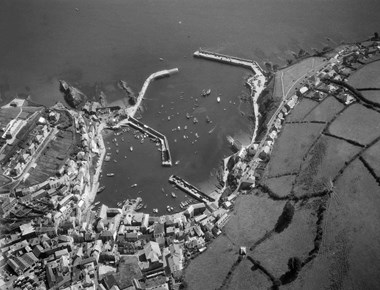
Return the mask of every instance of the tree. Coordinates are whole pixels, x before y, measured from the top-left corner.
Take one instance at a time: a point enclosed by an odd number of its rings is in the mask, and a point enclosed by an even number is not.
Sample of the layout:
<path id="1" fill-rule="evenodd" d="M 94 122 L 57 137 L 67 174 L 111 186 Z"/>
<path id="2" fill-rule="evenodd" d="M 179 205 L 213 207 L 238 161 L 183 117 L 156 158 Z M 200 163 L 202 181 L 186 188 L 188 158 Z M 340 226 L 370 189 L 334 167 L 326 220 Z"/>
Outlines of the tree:
<path id="1" fill-rule="evenodd" d="M 291 222 L 294 215 L 294 206 L 288 201 L 285 205 L 282 213 L 278 219 L 278 220 L 275 226 L 275 232 L 280 233 L 288 227 Z"/>

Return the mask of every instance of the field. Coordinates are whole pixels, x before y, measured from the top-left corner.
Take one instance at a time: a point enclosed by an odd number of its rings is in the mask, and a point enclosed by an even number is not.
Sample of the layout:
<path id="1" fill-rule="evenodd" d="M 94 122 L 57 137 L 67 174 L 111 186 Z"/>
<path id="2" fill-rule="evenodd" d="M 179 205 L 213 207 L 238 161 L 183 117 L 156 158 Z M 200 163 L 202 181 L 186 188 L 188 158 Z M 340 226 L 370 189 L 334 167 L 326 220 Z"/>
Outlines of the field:
<path id="1" fill-rule="evenodd" d="M 375 61 L 363 67 L 351 75 L 348 79 L 348 83 L 354 87 L 358 88 L 375 89 L 380 89 L 380 61 Z M 366 91 L 361 91 L 362 95 L 367 99 L 373 102 L 380 104 L 380 90 L 364 90 Z"/>
<path id="2" fill-rule="evenodd" d="M 373 140 L 379 135 L 380 125 L 380 113 L 374 111 L 366 108 L 358 104 L 354 104 L 348 108 L 331 124 L 329 128 L 329 132 L 334 135 L 341 137 L 345 139 L 353 140 L 361 144 L 368 144 Z"/>
<path id="3" fill-rule="evenodd" d="M 295 175 L 284 175 L 286 176 L 274 177 L 265 180 L 264 182 L 269 188 L 272 191 L 277 195 L 282 197 L 287 195 L 290 194 L 294 180 L 295 180 Z"/>
<path id="4" fill-rule="evenodd" d="M 231 279 L 227 285 L 221 289 L 226 290 L 233 290 L 250 289 L 254 290 L 255 289 L 269 289 L 272 284 L 270 280 L 259 270 L 252 270 L 252 263 L 248 259 L 244 259 L 239 265 L 234 272 Z"/>
<path id="5" fill-rule="evenodd" d="M 375 102 L 379 104 L 380 104 L 380 90 L 370 90 L 366 91 L 361 91 L 363 97 L 370 101 Z"/>
<path id="6" fill-rule="evenodd" d="M 324 124 L 316 124 L 287 124 L 283 127 L 279 137 L 274 145 L 270 161 L 268 165 L 268 175 L 272 176 L 278 174 L 282 174 L 297 171 L 302 161 L 304 155 L 323 129 Z"/>
<path id="7" fill-rule="evenodd" d="M 36 161 L 37 167 L 29 171 L 30 175 L 25 183 L 31 185 L 45 181 L 48 177 L 56 175 L 57 171 L 65 162 L 68 157 L 72 149 L 73 141 L 73 133 L 69 131 L 65 131 L 61 130 L 57 135 L 55 140 L 50 141 L 50 142 L 45 149 L 41 154 Z"/>
<path id="8" fill-rule="evenodd" d="M 317 106 L 319 105 L 319 103 L 310 99 L 306 98 L 303 98 L 300 102 L 291 112 L 286 118 L 286 121 L 289 122 L 302 121 L 307 114 L 311 111 Z"/>
<path id="9" fill-rule="evenodd" d="M 138 258 L 134 256 L 122 256 L 119 263 L 118 268 L 118 272 L 116 276 L 117 280 L 119 286 L 123 289 L 132 285 L 133 284 L 132 280 L 135 278 L 140 280 L 143 276 L 140 269 L 138 265 Z"/>
<path id="10" fill-rule="evenodd" d="M 302 164 L 301 169 L 295 183 L 294 192 L 296 196 L 301 196 L 321 191 L 327 188 L 329 183 L 338 173 L 340 169 L 344 166 L 345 162 L 358 153 L 361 148 L 350 144 L 345 141 L 331 137 L 326 136 L 322 136 L 313 148 L 304 163 Z"/>
<path id="11" fill-rule="evenodd" d="M 380 214 L 379 210 L 380 202 L 379 188 L 374 179 L 360 161 L 356 159 L 346 170 L 335 185 L 335 191 L 329 202 L 325 215 L 325 219 L 323 223 L 323 235 L 321 248 L 315 260 L 302 269 L 298 280 L 283 289 L 379 289 L 380 283 L 378 276 L 380 272 L 379 256 L 380 250 Z"/>
<path id="12" fill-rule="evenodd" d="M 191 261 L 185 271 L 185 281 L 187 282 L 189 290 L 208 289 L 215 289 L 221 287 L 224 280 L 231 267 L 238 258 L 238 246 L 233 244 L 226 236 L 222 235 L 215 239 L 211 244 L 206 251 Z"/>
<path id="13" fill-rule="evenodd" d="M 255 249 L 252 253 L 252 257 L 257 260 L 277 278 L 288 271 L 288 260 L 292 257 L 297 257 L 303 260 L 307 257 L 309 252 L 313 249 L 316 230 L 316 221 L 314 201 L 310 201 L 308 204 L 296 210 L 292 221 L 288 228 L 278 234 L 274 233 L 270 238 L 259 245 Z"/>
<path id="14" fill-rule="evenodd" d="M 344 108 L 344 106 L 340 103 L 333 97 L 326 97 L 320 104 L 320 105 L 315 108 L 305 116 L 303 120 L 308 121 L 322 121 L 327 122 L 331 120 L 336 114 Z M 297 107 L 296 110 L 298 109 Z"/>
<path id="15" fill-rule="evenodd" d="M 380 177 L 380 141 L 378 141 L 368 149 L 367 149 L 363 155 L 364 158 L 368 163 L 374 171 L 377 177 Z"/>
<path id="16" fill-rule="evenodd" d="M 265 196 L 247 195 L 243 195 L 236 201 L 234 214 L 225 228 L 226 235 L 235 243 L 237 247 L 244 246 L 250 247 L 253 243 L 263 236 L 268 231 L 272 230 L 277 221 L 279 215 L 281 214 L 285 201 L 273 201 Z"/>
<path id="17" fill-rule="evenodd" d="M 191 261 L 185 272 L 185 280 L 189 286 L 189 289 L 213 289 L 221 287 L 231 267 L 237 260 L 240 246 L 246 246 L 248 251 L 249 247 L 256 241 L 273 228 L 278 218 L 282 211 L 284 205 L 284 201 L 276 202 L 264 196 L 244 195 L 239 197 L 235 205 L 234 214 L 223 230 L 224 233 L 214 240 L 206 251 Z M 252 263 L 244 260 L 233 272 L 232 280 L 236 279 L 235 275 L 240 275 L 248 272 L 252 275 L 257 287 L 252 289 L 260 289 L 262 285 L 266 285 L 268 279 L 257 271 L 251 272 Z M 227 289 L 234 289 L 233 284 L 229 281 Z M 257 282 L 254 277 L 261 277 Z M 248 288 L 239 288 L 243 290 Z M 250 267 L 247 269 L 243 268 Z"/>
<path id="18" fill-rule="evenodd" d="M 356 88 L 379 88 L 380 86 L 380 61 L 376 61 L 366 65 L 354 73 L 348 78 L 348 84 L 349 84 Z"/>
<path id="19" fill-rule="evenodd" d="M 323 58 L 319 57 L 311 57 L 301 61 L 295 65 L 293 65 L 284 69 L 278 72 L 282 74 L 283 90 L 285 95 L 291 94 L 289 95 L 294 94 L 294 90 L 298 88 L 298 89 L 302 86 L 302 82 L 310 72 L 313 72 L 315 67 L 319 66 L 324 63 Z"/>

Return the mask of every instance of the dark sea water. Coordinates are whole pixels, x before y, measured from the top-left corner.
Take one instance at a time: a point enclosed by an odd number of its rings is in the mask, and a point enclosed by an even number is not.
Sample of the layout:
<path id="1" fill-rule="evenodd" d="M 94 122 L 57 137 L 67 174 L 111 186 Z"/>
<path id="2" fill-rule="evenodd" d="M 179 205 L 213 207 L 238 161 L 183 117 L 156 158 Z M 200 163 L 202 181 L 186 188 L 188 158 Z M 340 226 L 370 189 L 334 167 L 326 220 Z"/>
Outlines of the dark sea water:
<path id="1" fill-rule="evenodd" d="M 125 142 L 118 135 L 119 155 L 115 154 L 116 147 L 110 144 L 113 157 L 119 161 L 105 164 L 103 172 L 115 172 L 116 176 L 112 178 L 104 177 L 101 182 L 108 187 L 97 199 L 112 206 L 122 199 L 139 196 L 148 204 L 148 211 L 157 206 L 162 214 L 167 204 L 175 205 L 186 197 L 177 191 L 178 199 L 170 198 L 171 186 L 166 182 L 171 173 L 177 174 L 205 190 L 214 189 L 215 179 L 210 174 L 223 157 L 230 154 L 226 139 L 227 135 L 237 137 L 244 143 L 248 142 L 251 132 L 247 117 L 240 114 L 240 110 L 249 113 L 249 108 L 244 104 L 240 105 L 238 95 L 249 93 L 244 85 L 244 78 L 250 73 L 243 69 L 192 58 L 192 53 L 200 47 L 219 52 L 252 59 L 262 62 L 267 60 L 283 65 L 292 52 L 301 49 L 321 48 L 327 45 L 333 46 L 343 41 L 353 41 L 365 39 L 380 28 L 379 12 L 380 1 L 355 1 L 268 0 L 264 1 L 242 0 L 227 1 L 223 0 L 153 0 L 149 1 L 133 0 L 102 1 L 96 0 L 44 0 L 1 0 L 0 5 L 0 91 L 3 101 L 18 95 L 23 96 L 30 95 L 34 101 L 50 106 L 63 97 L 58 90 L 57 79 L 64 79 L 77 86 L 91 97 L 103 89 L 111 102 L 123 96 L 115 84 L 120 79 L 126 80 L 137 93 L 148 75 L 158 70 L 179 67 L 179 73 L 166 79 L 157 80 L 149 88 L 144 103 L 145 111 L 141 120 L 167 135 L 174 161 L 180 159 L 180 165 L 162 169 L 159 153 L 153 143 L 147 142 L 140 144 L 132 135 L 124 134 Z M 186 111 L 200 119 L 196 126 L 185 117 Z M 212 95 L 206 99 L 199 96 L 202 89 L 212 88 Z M 213 120 L 213 124 L 205 124 L 206 114 Z M 219 105 L 215 100 L 220 92 L 222 100 Z M 199 107 L 194 110 L 195 98 L 198 98 Z M 136 188 L 131 189 L 130 184 L 138 183 Z M 171 131 L 178 126 L 182 127 L 180 131 Z M 216 125 L 212 135 L 207 132 Z M 160 188 L 169 194 L 167 198 Z M 128 151 L 133 144 L 134 152 Z M 196 142 L 195 132 L 200 136 Z M 188 135 L 189 139 L 183 139 L 183 135 Z M 116 136 L 109 136 L 108 141 Z"/>

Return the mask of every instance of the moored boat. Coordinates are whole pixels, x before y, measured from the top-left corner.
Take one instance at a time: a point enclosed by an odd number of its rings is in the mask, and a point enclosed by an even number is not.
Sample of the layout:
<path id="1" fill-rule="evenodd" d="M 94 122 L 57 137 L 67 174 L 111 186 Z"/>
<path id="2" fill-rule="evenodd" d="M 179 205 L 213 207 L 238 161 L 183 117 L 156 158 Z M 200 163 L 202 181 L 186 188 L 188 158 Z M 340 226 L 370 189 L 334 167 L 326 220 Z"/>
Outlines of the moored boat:
<path id="1" fill-rule="evenodd" d="M 131 188 L 137 187 L 137 184 L 133 184 L 132 183 Z"/>
<path id="2" fill-rule="evenodd" d="M 176 198 L 176 194 L 173 192 L 171 192 L 171 196 L 174 198 Z"/>
<path id="3" fill-rule="evenodd" d="M 144 204 L 142 203 L 140 203 L 136 206 L 135 211 L 138 211 L 144 207 Z"/>
<path id="4" fill-rule="evenodd" d="M 109 177 L 112 177 L 116 174 L 112 173 L 107 173 L 106 175 Z"/>
<path id="5" fill-rule="evenodd" d="M 97 193 L 98 194 L 102 192 L 106 187 L 104 186 L 102 186 L 98 188 Z"/>

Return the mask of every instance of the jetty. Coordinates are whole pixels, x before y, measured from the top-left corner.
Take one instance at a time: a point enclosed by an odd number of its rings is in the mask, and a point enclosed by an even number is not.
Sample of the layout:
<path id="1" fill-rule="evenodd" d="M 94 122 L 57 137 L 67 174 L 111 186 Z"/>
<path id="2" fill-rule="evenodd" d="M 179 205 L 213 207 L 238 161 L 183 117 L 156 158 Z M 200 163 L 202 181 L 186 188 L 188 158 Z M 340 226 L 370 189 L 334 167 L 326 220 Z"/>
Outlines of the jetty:
<path id="1" fill-rule="evenodd" d="M 263 70 L 257 62 L 252 60 L 227 55 L 208 51 L 200 49 L 196 51 L 195 51 L 193 55 L 195 57 L 197 57 L 216 61 L 228 64 L 240 66 L 250 69 L 256 74 L 265 74 L 264 70 Z"/>
<path id="2" fill-rule="evenodd" d="M 169 182 L 174 184 L 180 189 L 192 197 L 196 199 L 201 202 L 207 203 L 210 202 L 214 202 L 215 200 L 206 194 L 196 187 L 179 177 L 175 175 L 171 175 L 169 178 Z"/>
<path id="3" fill-rule="evenodd" d="M 167 139 L 166 136 L 154 129 L 134 118 L 130 116 L 128 118 L 119 123 L 121 125 L 119 126 L 124 126 L 128 125 L 142 132 L 147 134 L 151 137 L 156 139 L 160 141 L 161 147 L 161 151 L 162 165 L 165 166 L 172 166 L 172 162 L 171 155 L 169 147 L 169 144 Z"/>
<path id="4" fill-rule="evenodd" d="M 137 100 L 135 105 L 129 108 L 127 108 L 127 114 L 130 116 L 134 117 L 138 109 L 139 108 L 147 90 L 150 84 L 153 80 L 162 78 L 167 77 L 179 71 L 178 68 L 172 68 L 174 69 L 162 70 L 154 73 L 149 76 L 145 81 L 138 95 Z"/>

